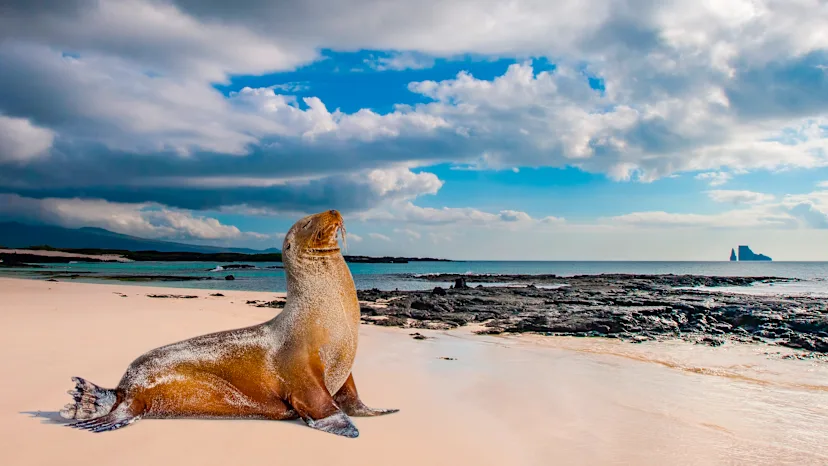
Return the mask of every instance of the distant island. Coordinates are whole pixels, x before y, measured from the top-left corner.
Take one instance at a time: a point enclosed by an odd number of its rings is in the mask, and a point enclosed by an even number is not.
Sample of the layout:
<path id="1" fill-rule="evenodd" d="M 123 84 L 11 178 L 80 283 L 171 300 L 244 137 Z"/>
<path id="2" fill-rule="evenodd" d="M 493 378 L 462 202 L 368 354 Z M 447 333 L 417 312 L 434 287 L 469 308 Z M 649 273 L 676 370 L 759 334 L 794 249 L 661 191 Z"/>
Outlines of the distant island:
<path id="1" fill-rule="evenodd" d="M 763 254 L 759 254 L 755 253 L 751 250 L 749 246 L 745 245 L 739 245 L 738 248 L 738 259 L 737 256 L 736 250 L 732 249 L 729 261 L 772 261 L 772 258 Z"/>

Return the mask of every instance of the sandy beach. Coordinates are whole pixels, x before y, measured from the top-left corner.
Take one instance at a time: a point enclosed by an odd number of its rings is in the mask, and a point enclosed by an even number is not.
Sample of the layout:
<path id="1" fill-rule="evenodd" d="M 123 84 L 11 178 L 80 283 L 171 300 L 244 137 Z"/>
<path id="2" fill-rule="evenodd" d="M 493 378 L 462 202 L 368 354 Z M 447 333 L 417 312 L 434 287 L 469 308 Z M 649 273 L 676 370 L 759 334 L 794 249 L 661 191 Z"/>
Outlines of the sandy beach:
<path id="1" fill-rule="evenodd" d="M 209 296 L 216 291 L 40 281 L 4 278 L 0 280 L 0 370 L 6 376 L 0 404 L 0 445 L 4 465 L 103 464 L 135 465 L 236 464 L 459 465 L 633 464 L 637 465 L 828 464 L 828 365 L 824 361 L 783 359 L 797 350 L 761 345 L 729 345 L 713 348 L 684 342 L 635 344 L 599 338 L 472 335 L 470 328 L 447 331 L 416 330 L 430 339 L 413 340 L 411 330 L 362 325 L 354 376 L 363 400 L 373 407 L 401 409 L 400 413 L 376 418 L 355 418 L 361 437 L 350 440 L 316 431 L 298 421 L 144 420 L 115 432 L 98 434 L 61 427 L 57 411 L 70 400 L 71 376 L 81 376 L 106 388 L 115 386 L 129 363 L 149 349 L 205 333 L 255 324 L 271 318 L 276 309 L 248 306 L 247 300 L 272 300 L 277 293 L 222 291 L 223 297 Z M 150 294 L 193 295 L 197 298 L 150 298 Z"/>

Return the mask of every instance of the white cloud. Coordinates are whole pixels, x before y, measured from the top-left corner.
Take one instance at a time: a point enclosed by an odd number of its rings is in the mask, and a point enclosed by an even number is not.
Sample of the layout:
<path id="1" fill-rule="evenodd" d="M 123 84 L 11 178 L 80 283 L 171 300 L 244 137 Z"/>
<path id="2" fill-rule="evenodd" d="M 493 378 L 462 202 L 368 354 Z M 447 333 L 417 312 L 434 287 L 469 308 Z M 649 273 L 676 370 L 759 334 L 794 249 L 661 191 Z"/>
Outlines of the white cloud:
<path id="1" fill-rule="evenodd" d="M 768 202 L 774 200 L 775 196 L 768 194 L 742 190 L 711 190 L 706 192 L 713 201 L 723 203 L 744 204 L 756 204 Z"/>
<path id="2" fill-rule="evenodd" d="M 10 216 L 31 221 L 40 221 L 72 228 L 91 226 L 102 228 L 119 233 L 158 239 L 214 240 L 247 238 L 256 239 L 264 239 L 270 236 L 252 232 L 242 232 L 235 226 L 223 224 L 214 218 L 193 215 L 193 213 L 167 209 L 157 205 L 147 204 L 122 204 L 93 199 L 35 199 L 22 197 L 12 194 L 0 194 L 0 216 Z"/>
<path id="3" fill-rule="evenodd" d="M 565 219 L 560 217 L 550 216 L 548 216 L 541 219 L 540 220 L 541 223 L 550 224 L 561 224 L 565 222 Z"/>
<path id="4" fill-rule="evenodd" d="M 406 52 L 401 53 L 394 53 L 387 56 L 373 57 L 369 59 L 365 59 L 364 62 L 369 67 L 378 71 L 389 71 L 387 70 L 399 71 L 409 69 L 415 70 L 420 69 L 429 68 L 434 65 L 434 59 L 428 56 Z"/>
<path id="5" fill-rule="evenodd" d="M 467 226 L 482 227 L 488 229 L 503 229 L 511 231 L 526 230 L 535 227 L 542 229 L 557 229 L 566 224 L 565 218 L 551 216 L 535 219 L 525 212 L 513 210 L 504 210 L 494 213 L 472 208 L 464 208 L 446 207 L 438 208 L 418 206 L 409 201 L 404 202 L 391 202 L 379 208 L 352 215 L 353 218 L 365 222 L 379 222 L 397 225 L 403 224 L 429 230 L 427 234 L 436 233 L 434 237 L 429 236 L 433 241 L 446 240 L 450 237 L 454 237 L 457 226 Z M 418 239 L 422 238 L 422 233 L 408 228 L 397 227 L 394 231 Z"/>
<path id="6" fill-rule="evenodd" d="M 306 91 L 310 89 L 310 84 L 306 81 L 299 82 L 290 82 L 268 86 L 268 88 L 285 92 L 297 92 Z"/>
<path id="7" fill-rule="evenodd" d="M 48 129 L 38 127 L 32 124 L 28 119 L 8 117 L 0 114 L 0 164 L 7 162 L 24 162 L 33 158 L 45 155 L 52 145 L 54 137 L 54 132 Z"/>
<path id="8" fill-rule="evenodd" d="M 416 168 L 444 162 L 483 170 L 570 165 L 616 179 L 650 181 L 677 173 L 705 171 L 697 177 L 717 187 L 739 171 L 828 166 L 828 95 L 821 91 L 828 83 L 823 67 L 828 48 L 824 19 L 828 6 L 824 1 L 731 0 L 718 2 L 563 1 L 559 2 L 387 1 L 380 7 L 366 0 L 279 2 L 246 0 L 230 10 L 213 1 L 177 0 L 30 1 L 6 1 L 0 23 L 0 112 L 0 159 L 28 162 L 3 165 L 0 188 L 45 197 L 72 197 L 89 192 L 111 201 L 152 202 L 180 208 L 237 207 L 279 212 L 317 209 L 340 198 L 351 211 L 386 211 L 390 204 L 438 192 L 443 183 L 434 174 L 415 173 Z M 481 79 L 465 71 L 450 79 L 413 82 L 407 87 L 423 105 L 399 105 L 386 115 L 367 109 L 346 113 L 313 96 L 299 99 L 289 94 L 305 84 L 287 83 L 223 95 L 213 85 L 230 83 L 230 77 L 289 70 L 317 59 L 321 49 L 389 51 L 373 64 L 390 69 L 417 68 L 438 57 L 510 58 L 547 57 L 556 69 L 538 72 L 544 64 L 517 63 L 495 79 Z M 529 215 L 518 211 L 489 212 L 473 209 L 422 209 L 410 203 L 388 217 L 438 224 L 457 222 L 492 225 L 528 224 Z M 602 90 L 592 89 L 587 76 L 601 80 Z"/>
<path id="9" fill-rule="evenodd" d="M 375 192 L 380 196 L 385 196 L 392 193 L 403 199 L 412 198 L 427 194 L 436 194 L 443 185 L 443 183 L 436 175 L 426 172 L 414 173 L 407 169 L 403 168 L 397 168 L 399 169 L 373 170 L 367 173 L 367 179 Z"/>
<path id="10" fill-rule="evenodd" d="M 728 182 L 732 177 L 731 173 L 723 172 L 706 172 L 695 175 L 695 178 L 701 180 L 706 180 L 711 187 L 720 186 Z"/>
<path id="11" fill-rule="evenodd" d="M 754 228 L 760 227 L 765 228 L 781 227 L 788 228 L 794 224 L 792 216 L 782 213 L 774 213 L 762 210 L 749 210 L 737 210 L 716 214 L 671 213 L 660 211 L 638 212 L 611 217 L 608 222 L 621 226 L 630 226 L 648 228 Z"/>
<path id="12" fill-rule="evenodd" d="M 805 194 L 791 195 L 785 196 L 780 202 L 780 208 L 784 209 L 800 222 L 800 226 L 805 228 L 828 229 L 828 190 L 822 190 Z"/>
<path id="13" fill-rule="evenodd" d="M 817 186 L 821 188 L 828 188 L 828 180 L 827 180 L 825 181 L 824 181 L 817 183 Z"/>
<path id="14" fill-rule="evenodd" d="M 484 225 L 516 223 L 531 220 L 530 216 L 524 212 L 505 210 L 498 213 L 491 213 L 472 208 L 455 208 L 445 207 L 441 208 L 423 207 L 417 206 L 410 202 L 397 202 L 382 210 L 369 211 L 358 216 L 363 220 L 381 220 L 423 225 L 440 225 L 464 223 Z"/>
<path id="15" fill-rule="evenodd" d="M 671 213 L 660 211 L 636 212 L 601 220 L 606 224 L 620 226 L 648 228 L 704 228 L 727 229 L 761 228 L 766 230 L 783 229 L 828 229 L 828 191 L 817 191 L 805 194 L 789 194 L 776 201 L 773 195 L 743 191 L 710 191 L 712 197 L 720 202 L 730 202 L 749 205 L 746 207 L 715 214 Z"/>
<path id="16" fill-rule="evenodd" d="M 391 238 L 382 234 L 376 233 L 369 233 L 368 236 L 373 239 L 389 242 L 391 242 Z"/>
<path id="17" fill-rule="evenodd" d="M 358 243 L 363 241 L 362 237 L 356 234 L 352 233 L 347 233 L 347 240 L 349 241 Z"/>
<path id="18" fill-rule="evenodd" d="M 481 154 L 469 167 L 481 169 L 504 168 L 516 165 L 543 166 L 573 165 L 591 171 L 605 173 L 617 180 L 639 179 L 649 181 L 683 171 L 698 171 L 729 167 L 734 170 L 773 169 L 788 167 L 810 168 L 828 165 L 828 138 L 820 120 L 790 118 L 781 124 L 779 119 L 744 121 L 737 111 L 721 104 L 711 86 L 700 93 L 683 96 L 660 96 L 639 101 L 614 98 L 600 94 L 588 86 L 587 78 L 562 64 L 553 72 L 536 72 L 530 64 L 511 65 L 505 74 L 491 81 L 478 79 L 467 73 L 460 73 L 454 80 L 413 82 L 408 88 L 436 101 L 420 107 L 417 111 L 438 115 L 468 136 L 470 145 L 476 146 Z"/>
<path id="19" fill-rule="evenodd" d="M 256 74 L 289 69 L 317 58 L 317 54 L 312 45 L 282 40 L 272 35 L 258 32 L 243 24 L 215 20 L 201 21 L 182 11 L 171 2 L 160 2 L 149 0 L 104 0 L 91 2 L 83 0 L 60 0 L 41 2 L 32 8 L 27 0 L 13 0 L 5 6 L 0 23 L 0 37 L 17 41 L 50 44 L 58 49 L 78 53 L 81 57 L 92 55 L 120 57 L 125 67 L 134 62 L 139 68 L 164 75 L 193 76 L 211 81 L 224 81 L 228 74 Z"/>
<path id="20" fill-rule="evenodd" d="M 419 239 L 423 236 L 418 232 L 410 229 L 404 228 L 406 229 L 400 229 L 398 228 L 393 230 L 395 233 L 407 235 L 410 239 L 414 240 L 415 239 Z"/>
<path id="21" fill-rule="evenodd" d="M 435 244 L 439 244 L 453 241 L 454 238 L 451 234 L 443 232 L 430 232 L 428 235 L 431 242 Z"/>
<path id="22" fill-rule="evenodd" d="M 645 181 L 687 170 L 716 170 L 722 167 L 771 170 L 787 166 L 810 167 L 826 165 L 824 132 L 812 131 L 796 144 L 779 144 L 771 139 L 785 126 L 800 127 L 825 112 L 820 96 L 800 100 L 801 86 L 766 86 L 768 80 L 784 81 L 785 66 L 814 68 L 807 55 L 828 49 L 818 12 L 827 8 L 817 0 L 804 0 L 793 7 L 769 0 L 747 4 L 739 0 L 716 4 L 597 2 L 567 2 L 485 5 L 469 1 L 430 2 L 416 7 L 401 1 L 387 2 L 380 13 L 370 1 L 350 0 L 336 6 L 310 1 L 299 9 L 250 0 L 231 11 L 188 0 L 161 3 L 145 0 L 85 4 L 74 1 L 34 10 L 21 1 L 10 5 L 0 24 L 5 41 L 1 57 L 11 71 L 3 83 L 16 114 L 44 112 L 32 103 L 34 94 L 53 101 L 50 127 L 63 136 L 101 142 L 111 149 L 142 152 L 171 150 L 186 154 L 201 150 L 240 155 L 257 148 L 285 149 L 285 138 L 329 152 L 340 140 L 375 141 L 392 137 L 408 145 L 410 136 L 432 142 L 430 158 L 468 163 L 480 156 L 484 167 L 553 166 L 572 164 L 622 180 L 638 177 Z M 319 98 L 309 97 L 297 102 L 275 90 L 294 90 L 295 82 L 258 89 L 247 88 L 226 99 L 211 86 L 231 75 L 256 74 L 293 67 L 317 58 L 317 50 L 327 48 L 394 50 L 379 61 L 389 68 L 415 67 L 433 55 L 452 56 L 469 53 L 515 57 L 544 55 L 556 61 L 555 71 L 536 73 L 528 65 L 515 65 L 503 76 L 489 82 L 462 72 L 456 79 L 410 83 L 411 90 L 437 102 L 381 115 L 366 109 L 349 114 L 329 110 Z M 579 67 L 585 62 L 588 74 L 603 78 L 605 93 L 592 90 Z M 415 153 L 392 154 L 393 162 L 417 162 Z M 364 13 L 384 19 L 366 28 Z M 63 58 L 55 49 L 76 52 L 76 58 Z"/>
<path id="23" fill-rule="evenodd" d="M 220 19 L 227 24 L 239 24 L 274 39 L 291 38 L 294 43 L 306 43 L 349 50 L 362 48 L 378 50 L 415 50 L 438 55 L 469 53 L 512 55 L 545 53 L 555 57 L 596 60 L 615 61 L 624 58 L 634 59 L 641 50 L 652 51 L 651 56 L 639 57 L 638 61 L 648 60 L 668 71 L 684 66 L 704 64 L 724 74 L 733 70 L 732 61 L 737 58 L 753 63 L 824 47 L 828 41 L 821 33 L 823 25 L 820 19 L 826 8 L 820 0 L 804 0 L 794 3 L 763 0 L 748 2 L 741 0 L 693 3 L 673 1 L 661 2 L 584 1 L 534 2 L 484 2 L 469 0 L 408 2 L 397 0 L 383 2 L 381 6 L 366 0 L 345 0 L 333 3 L 322 0 L 308 0 L 299 8 L 263 0 L 248 0 L 240 7 L 229 10 L 216 3 L 193 0 L 174 0 L 183 10 L 205 22 Z M 686 64 L 674 60 L 683 53 Z"/>
<path id="24" fill-rule="evenodd" d="M 509 222 L 520 222 L 531 221 L 532 219 L 527 213 L 519 211 L 509 210 L 505 210 L 498 213 L 501 220 Z"/>
<path id="25" fill-rule="evenodd" d="M 194 238 L 212 240 L 216 239 L 235 238 L 241 236 L 240 230 L 234 226 L 226 225 L 221 224 L 217 219 L 200 216 L 195 217 L 189 213 L 167 210 L 165 209 L 160 211 L 153 211 L 142 213 L 144 217 L 151 225 L 158 229 L 171 229 L 177 235 L 187 238 Z M 256 233 L 253 236 L 260 239 L 267 236 Z"/>

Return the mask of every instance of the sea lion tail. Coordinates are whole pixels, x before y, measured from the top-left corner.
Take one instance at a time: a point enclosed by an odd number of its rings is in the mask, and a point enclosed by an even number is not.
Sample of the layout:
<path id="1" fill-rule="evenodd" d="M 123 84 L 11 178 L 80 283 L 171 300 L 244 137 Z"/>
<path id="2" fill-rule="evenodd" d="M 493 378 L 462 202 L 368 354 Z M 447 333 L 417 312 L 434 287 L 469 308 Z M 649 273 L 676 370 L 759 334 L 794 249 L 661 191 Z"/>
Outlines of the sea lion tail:
<path id="1" fill-rule="evenodd" d="M 73 398 L 74 402 L 66 405 L 60 412 L 61 416 L 66 419 L 71 419 L 84 420 L 97 418 L 110 413 L 117 400 L 117 390 L 102 388 L 80 377 L 71 378 L 76 385 L 75 389 L 68 392 Z"/>

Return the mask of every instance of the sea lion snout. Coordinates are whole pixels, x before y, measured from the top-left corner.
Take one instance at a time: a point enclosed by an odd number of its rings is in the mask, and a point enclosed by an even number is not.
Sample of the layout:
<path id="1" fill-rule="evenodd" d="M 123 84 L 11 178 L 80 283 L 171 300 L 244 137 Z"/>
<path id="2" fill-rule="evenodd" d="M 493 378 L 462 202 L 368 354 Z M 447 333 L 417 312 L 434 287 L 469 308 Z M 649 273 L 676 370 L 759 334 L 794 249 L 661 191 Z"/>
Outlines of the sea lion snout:
<path id="1" fill-rule="evenodd" d="M 341 230 L 344 239 L 345 235 L 344 220 L 341 214 L 336 210 L 329 210 L 307 216 L 301 219 L 294 224 L 286 235 L 283 245 L 283 253 L 289 255 L 310 255 L 314 256 L 334 254 L 339 252 L 339 247 L 337 235 Z"/>

